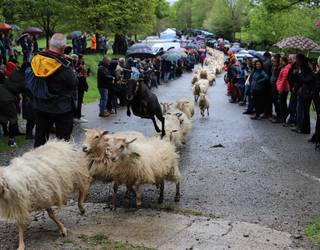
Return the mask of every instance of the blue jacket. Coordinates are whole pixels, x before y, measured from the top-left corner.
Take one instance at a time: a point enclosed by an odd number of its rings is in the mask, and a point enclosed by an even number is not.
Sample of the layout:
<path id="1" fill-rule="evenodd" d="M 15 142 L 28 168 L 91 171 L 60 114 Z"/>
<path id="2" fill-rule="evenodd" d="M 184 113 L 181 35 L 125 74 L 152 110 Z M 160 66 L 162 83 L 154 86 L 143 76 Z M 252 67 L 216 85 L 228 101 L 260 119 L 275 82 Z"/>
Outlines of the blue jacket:
<path id="1" fill-rule="evenodd" d="M 253 74 L 252 78 L 251 79 L 251 92 L 263 91 L 268 83 L 269 78 L 267 74 L 262 69 L 260 70 L 256 70 Z"/>

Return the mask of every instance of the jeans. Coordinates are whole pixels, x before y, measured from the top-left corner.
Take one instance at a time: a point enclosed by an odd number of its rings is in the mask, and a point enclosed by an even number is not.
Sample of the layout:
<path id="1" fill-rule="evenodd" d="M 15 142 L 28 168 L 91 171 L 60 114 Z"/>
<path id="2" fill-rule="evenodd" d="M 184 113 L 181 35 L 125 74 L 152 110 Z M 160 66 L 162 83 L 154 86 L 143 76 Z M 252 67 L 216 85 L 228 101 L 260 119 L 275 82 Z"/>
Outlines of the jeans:
<path id="1" fill-rule="evenodd" d="M 170 76 L 170 72 L 164 72 L 164 82 L 168 82 Z"/>
<path id="2" fill-rule="evenodd" d="M 104 112 L 104 111 L 106 108 L 107 103 L 108 89 L 104 88 L 99 88 L 100 98 L 99 107 L 100 113 Z"/>
<path id="3" fill-rule="evenodd" d="M 293 92 L 291 92 L 290 100 L 289 105 L 289 116 L 290 114 L 288 121 L 289 124 L 295 124 L 297 121 L 297 97 L 295 93 Z"/>

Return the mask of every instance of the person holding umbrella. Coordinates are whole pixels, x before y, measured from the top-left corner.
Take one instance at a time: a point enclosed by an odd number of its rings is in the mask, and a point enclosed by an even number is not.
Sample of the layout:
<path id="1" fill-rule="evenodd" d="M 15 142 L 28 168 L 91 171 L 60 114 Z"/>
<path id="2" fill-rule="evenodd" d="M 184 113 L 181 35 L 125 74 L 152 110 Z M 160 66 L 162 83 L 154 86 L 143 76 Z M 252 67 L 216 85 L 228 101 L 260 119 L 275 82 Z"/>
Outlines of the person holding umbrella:
<path id="1" fill-rule="evenodd" d="M 24 62 L 28 61 L 29 62 L 31 61 L 32 53 L 32 43 L 31 38 L 29 34 L 25 34 L 18 39 L 18 40 L 21 46 L 23 55 L 23 60 Z"/>

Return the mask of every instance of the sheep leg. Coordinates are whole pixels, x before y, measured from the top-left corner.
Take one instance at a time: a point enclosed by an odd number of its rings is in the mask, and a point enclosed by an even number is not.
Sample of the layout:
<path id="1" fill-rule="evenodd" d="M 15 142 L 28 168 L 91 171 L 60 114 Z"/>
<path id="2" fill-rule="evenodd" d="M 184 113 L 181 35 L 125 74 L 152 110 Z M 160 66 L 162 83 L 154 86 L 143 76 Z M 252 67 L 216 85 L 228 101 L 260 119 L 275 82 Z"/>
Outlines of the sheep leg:
<path id="1" fill-rule="evenodd" d="M 134 186 L 132 187 L 135 193 L 136 197 L 136 205 L 138 209 L 141 205 L 142 203 L 142 197 L 139 191 L 139 186 Z"/>
<path id="2" fill-rule="evenodd" d="M 116 205 L 117 195 L 118 187 L 119 187 L 118 183 L 115 182 L 113 186 L 113 191 L 112 202 L 112 206 L 111 210 L 116 210 Z"/>
<path id="3" fill-rule="evenodd" d="M 165 118 L 161 115 L 163 114 L 159 114 L 155 116 L 161 121 L 162 128 L 161 139 L 166 135 L 165 130 Z"/>
<path id="4" fill-rule="evenodd" d="M 55 215 L 53 210 L 51 209 L 53 208 L 46 209 L 47 212 L 49 217 L 55 222 L 59 229 L 61 235 L 63 236 L 67 236 L 67 230 L 64 226 L 58 219 Z"/>
<path id="5" fill-rule="evenodd" d="M 164 195 L 164 182 L 163 180 L 160 184 L 160 192 L 159 196 L 158 201 L 159 204 L 163 203 Z"/>
<path id="6" fill-rule="evenodd" d="M 161 132 L 159 128 L 156 123 L 156 121 L 154 117 L 151 118 L 151 119 L 154 125 L 154 127 L 157 133 L 160 133 Z"/>
<path id="7" fill-rule="evenodd" d="M 209 108 L 207 108 L 207 114 L 209 117 Z"/>
<path id="8" fill-rule="evenodd" d="M 24 224 L 20 223 L 18 224 L 19 238 L 19 245 L 17 250 L 23 250 L 25 249 L 24 236 Z"/>
<path id="9" fill-rule="evenodd" d="M 78 205 L 79 210 L 82 216 L 83 215 L 85 214 L 84 203 L 84 202 L 87 196 L 89 187 L 90 186 L 86 187 L 80 188 L 79 194 Z"/>
<path id="10" fill-rule="evenodd" d="M 128 185 L 126 185 L 127 189 L 125 194 L 125 198 L 129 199 L 130 197 L 131 192 L 133 195 L 134 193 L 134 191 L 132 187 Z"/>
<path id="11" fill-rule="evenodd" d="M 127 116 L 131 117 L 129 116 L 131 116 L 130 105 L 128 103 L 127 108 Z"/>
<path id="12" fill-rule="evenodd" d="M 180 183 L 179 181 L 176 185 L 176 193 L 174 201 L 175 199 L 175 202 L 179 202 L 180 200 Z"/>

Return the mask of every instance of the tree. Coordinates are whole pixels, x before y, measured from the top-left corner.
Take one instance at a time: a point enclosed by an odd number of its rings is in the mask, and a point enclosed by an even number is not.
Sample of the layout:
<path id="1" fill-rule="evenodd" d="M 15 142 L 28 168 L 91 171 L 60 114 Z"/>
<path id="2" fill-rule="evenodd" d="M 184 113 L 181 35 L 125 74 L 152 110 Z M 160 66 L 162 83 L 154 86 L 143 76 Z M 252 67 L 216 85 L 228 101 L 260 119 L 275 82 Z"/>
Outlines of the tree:
<path id="1" fill-rule="evenodd" d="M 319 41 L 320 31 L 314 25 L 320 14 L 320 10 L 316 8 L 310 8 L 306 6 L 301 6 L 297 5 L 281 11 L 270 11 L 264 4 L 260 4 L 251 9 L 249 13 L 249 25 L 241 30 L 247 35 L 247 41 L 256 41 L 259 43 L 265 43 L 271 45 L 284 38 L 295 35 L 302 35 L 314 39 L 315 41 Z"/>
<path id="2" fill-rule="evenodd" d="M 204 27 L 213 32 L 226 38 L 233 39 L 235 38 L 235 33 L 240 31 L 242 27 L 246 25 L 247 21 L 247 14 L 249 10 L 250 6 L 250 0 L 214 0 L 211 12 L 207 18 L 204 23 Z"/>
<path id="3" fill-rule="evenodd" d="M 155 24 L 153 28 L 153 32 L 156 34 L 159 34 L 162 29 L 169 25 L 169 21 L 168 18 L 170 14 L 170 6 L 168 1 L 164 0 L 157 0 L 156 5 L 155 12 L 156 20 Z"/>
<path id="4" fill-rule="evenodd" d="M 260 1 L 266 8 L 269 12 L 278 11 L 278 12 L 281 11 L 289 9 L 298 5 L 306 7 L 315 8 L 320 7 L 320 0 L 276 0 L 278 1 L 270 0 L 264 0 Z"/>
<path id="5" fill-rule="evenodd" d="M 68 23 L 66 17 L 69 16 L 65 14 L 68 12 L 69 0 L 54 0 L 56 1 L 48 0 L 18 0 L 14 1 L 6 0 L 1 0 L 1 4 L 3 9 L 3 15 L 6 22 L 13 23 L 18 23 L 24 27 L 33 25 L 38 26 L 44 31 L 47 42 L 47 47 L 49 39 L 58 28 L 65 23 Z"/>

